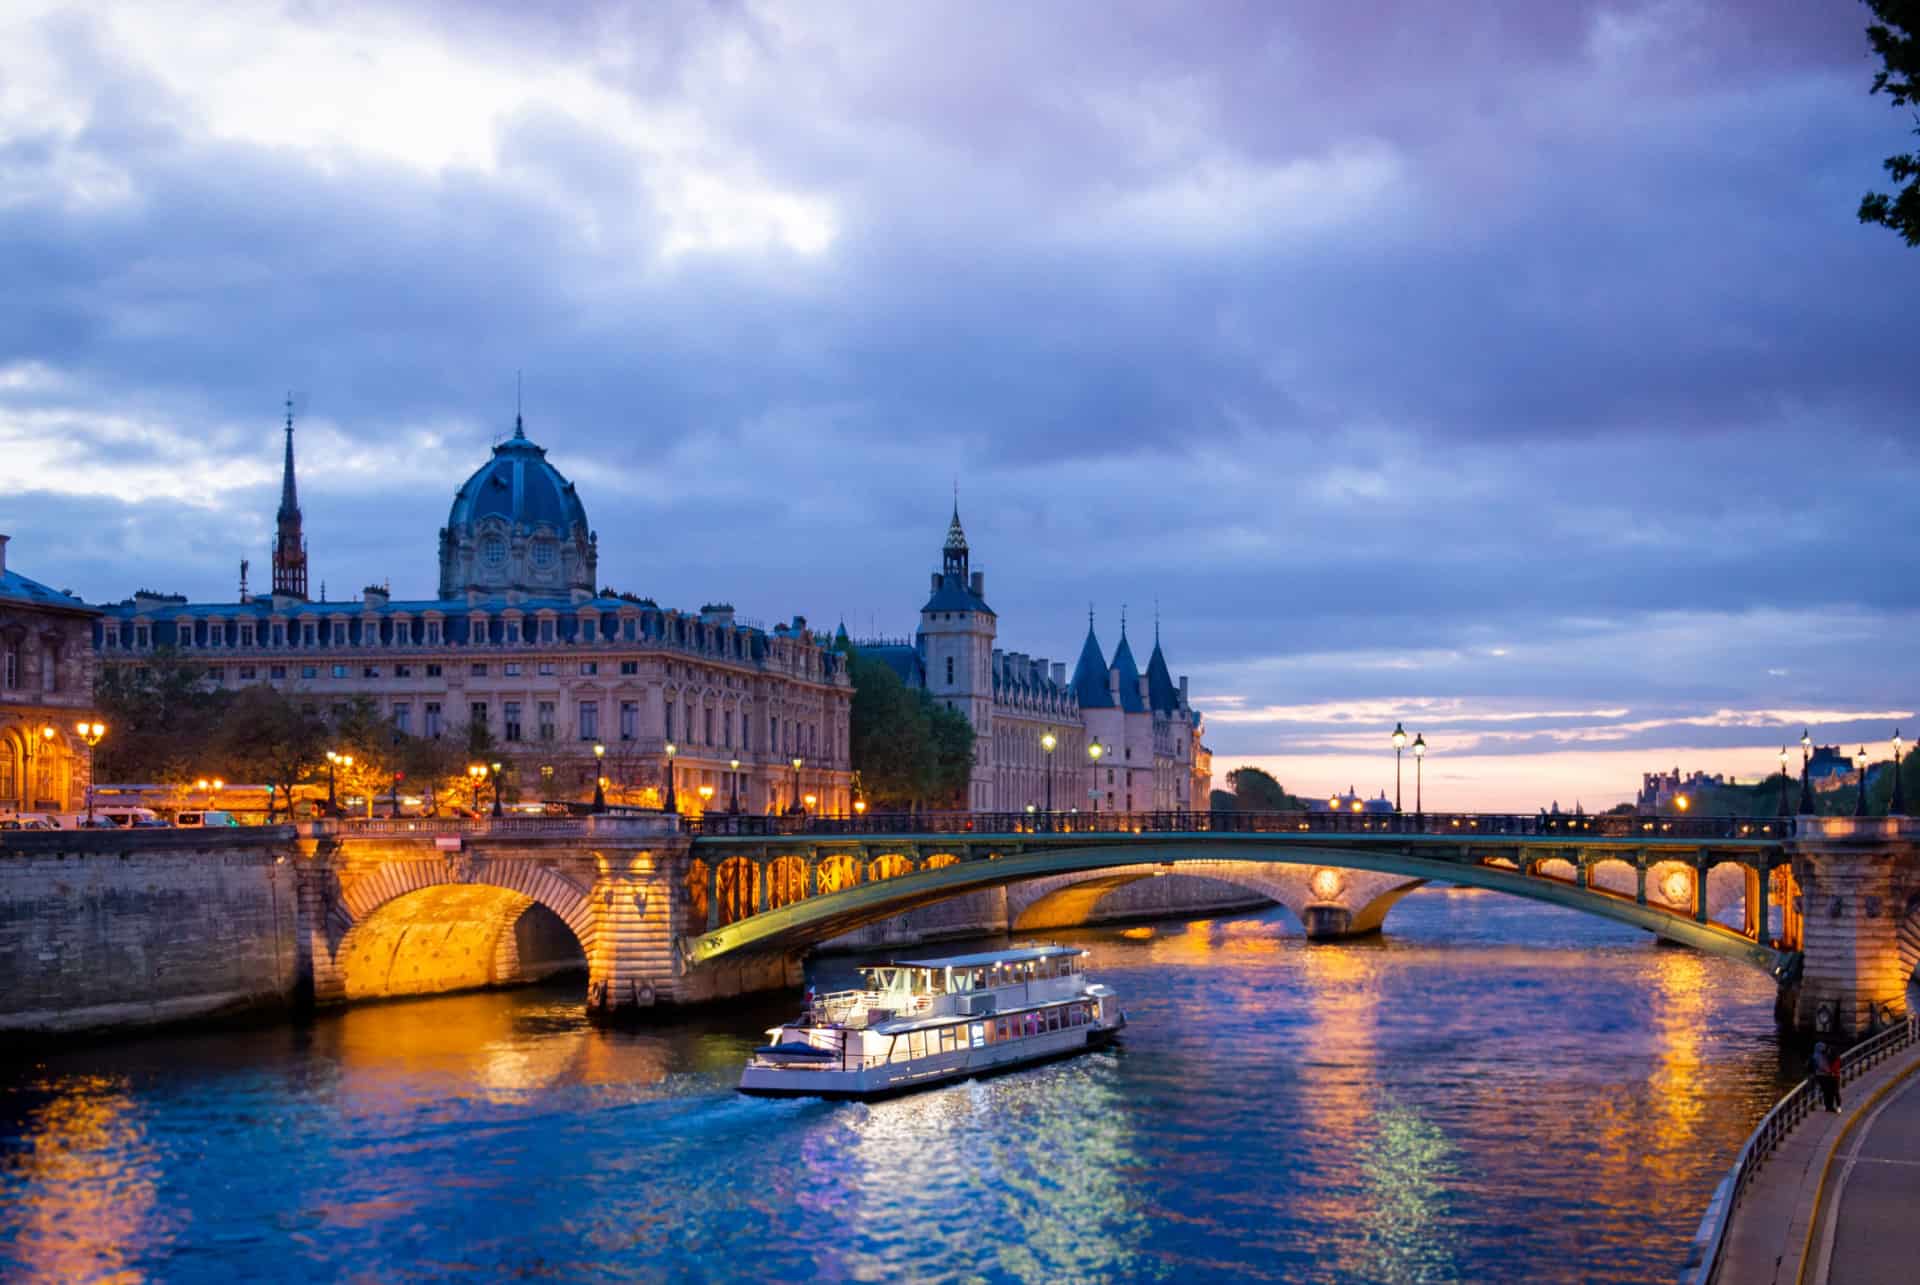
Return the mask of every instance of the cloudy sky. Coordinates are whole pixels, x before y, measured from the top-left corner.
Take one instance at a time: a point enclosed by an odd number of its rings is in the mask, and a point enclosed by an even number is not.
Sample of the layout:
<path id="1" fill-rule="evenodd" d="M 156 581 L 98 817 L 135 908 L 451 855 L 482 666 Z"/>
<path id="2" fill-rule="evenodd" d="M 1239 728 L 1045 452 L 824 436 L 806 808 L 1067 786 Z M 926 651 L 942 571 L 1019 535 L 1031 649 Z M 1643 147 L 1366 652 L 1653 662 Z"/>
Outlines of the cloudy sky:
<path id="1" fill-rule="evenodd" d="M 146 587 L 230 599 L 243 555 L 265 582 L 284 393 L 298 390 L 303 501 L 315 575 L 342 596 L 373 580 L 429 597 L 444 504 L 510 423 L 521 370 L 529 431 L 579 485 L 600 538 L 602 581 L 685 606 L 725 597 L 762 622 L 798 612 L 863 633 L 911 631 L 956 482 L 1006 647 L 1071 660 L 1092 602 L 1109 649 L 1123 608 L 1143 655 L 1157 601 L 1167 653 L 1207 713 L 1219 768 L 1260 761 L 1301 792 L 1391 788 L 1393 722 L 1429 739 L 1428 806 L 1608 805 L 1658 766 L 1761 773 L 1799 732 L 1880 745 L 1920 701 L 1914 340 L 1920 317 L 1920 254 L 1852 215 L 1910 122 L 1871 96 L 1865 7 L 1851 3 L 1475 3 L 358 5 L 12 4 L 0 9 L 0 518 L 13 568 L 100 601 Z"/>

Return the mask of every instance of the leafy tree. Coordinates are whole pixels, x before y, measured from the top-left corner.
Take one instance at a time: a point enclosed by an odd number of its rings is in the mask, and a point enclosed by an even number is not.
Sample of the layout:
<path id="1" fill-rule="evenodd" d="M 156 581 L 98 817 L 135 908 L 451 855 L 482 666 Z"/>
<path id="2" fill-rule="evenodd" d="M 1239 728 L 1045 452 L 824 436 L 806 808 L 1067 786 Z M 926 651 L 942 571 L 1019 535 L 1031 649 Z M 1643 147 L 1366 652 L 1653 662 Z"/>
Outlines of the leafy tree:
<path id="1" fill-rule="evenodd" d="M 362 694 L 335 708 L 328 721 L 326 749 L 352 759 L 351 763 L 335 767 L 336 792 L 341 796 L 363 798 L 367 816 L 371 816 L 374 799 L 392 791 L 395 771 L 401 771 L 402 734 L 380 713 L 376 702 Z"/>
<path id="2" fill-rule="evenodd" d="M 269 822 L 276 816 L 276 796 L 285 799 L 291 816 L 292 787 L 310 778 L 323 765 L 328 727 L 316 716 L 306 712 L 282 693 L 267 685 L 256 685 L 236 693 L 226 714 L 218 749 L 234 778 L 269 784 Z"/>
<path id="3" fill-rule="evenodd" d="M 969 785 L 974 759 L 975 733 L 969 720 L 959 711 L 940 705 L 922 691 L 920 697 L 928 719 L 933 768 L 927 784 L 926 795 L 931 805 L 937 808 L 964 808 L 968 805 Z"/>
<path id="4" fill-rule="evenodd" d="M 1251 812 L 1299 811 L 1308 808 L 1306 802 L 1288 793 L 1277 780 L 1264 770 L 1251 766 L 1243 766 L 1228 772 L 1226 779 L 1230 792 L 1228 810 Z"/>
<path id="5" fill-rule="evenodd" d="M 965 715 L 938 703 L 925 692 L 910 690 L 886 662 L 863 655 L 849 643 L 841 643 L 854 689 L 850 712 L 849 747 L 853 770 L 859 773 L 869 804 L 880 811 L 924 804 L 935 807 L 965 807 L 974 754 L 975 733 Z"/>
<path id="6" fill-rule="evenodd" d="M 470 760 L 464 749 L 465 737 L 461 735 L 437 738 L 419 737 L 403 737 L 396 750 L 397 769 L 404 774 L 404 792 L 421 794 L 429 814 L 437 814 L 442 805 L 464 801 L 471 787 L 465 770 Z"/>
<path id="7" fill-rule="evenodd" d="M 1920 14 L 1920 0 L 1865 0 L 1877 20 L 1866 29 L 1874 50 L 1883 62 L 1883 69 L 1875 74 L 1870 94 L 1887 93 L 1895 107 L 1905 108 L 1920 102 Z M 1899 233 L 1910 246 L 1920 245 L 1920 154 L 1908 153 L 1887 157 L 1882 164 L 1893 184 L 1905 184 L 1892 194 L 1869 192 L 1860 203 L 1857 216 L 1862 223 L 1879 223 Z M 1914 133 L 1920 136 L 1920 123 L 1915 124 Z"/>
<path id="8" fill-rule="evenodd" d="M 142 666 L 103 666 L 95 688 L 95 702 L 110 731 L 95 752 L 96 780 L 105 781 L 180 784 L 217 772 L 235 778 L 230 766 L 209 757 L 232 696 L 209 683 L 204 662 L 184 657 L 171 647 L 157 650 Z"/>

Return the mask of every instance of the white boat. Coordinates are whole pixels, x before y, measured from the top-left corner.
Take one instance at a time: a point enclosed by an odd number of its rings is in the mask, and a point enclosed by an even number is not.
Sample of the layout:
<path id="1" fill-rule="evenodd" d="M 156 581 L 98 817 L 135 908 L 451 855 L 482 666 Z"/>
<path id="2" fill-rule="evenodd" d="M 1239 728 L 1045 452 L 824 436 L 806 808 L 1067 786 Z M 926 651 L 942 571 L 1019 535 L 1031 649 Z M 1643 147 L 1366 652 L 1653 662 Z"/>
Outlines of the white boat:
<path id="1" fill-rule="evenodd" d="M 1050 945 L 942 958 L 896 961 L 860 968 L 866 987 L 816 997 L 798 1020 L 769 1030 L 769 1044 L 754 1050 L 738 1086 L 743 1093 L 765 1096 L 877 1097 L 1067 1056 L 1108 1043 L 1126 1023 L 1116 995 L 1106 986 L 1089 981 L 1082 968 L 1083 950 Z"/>

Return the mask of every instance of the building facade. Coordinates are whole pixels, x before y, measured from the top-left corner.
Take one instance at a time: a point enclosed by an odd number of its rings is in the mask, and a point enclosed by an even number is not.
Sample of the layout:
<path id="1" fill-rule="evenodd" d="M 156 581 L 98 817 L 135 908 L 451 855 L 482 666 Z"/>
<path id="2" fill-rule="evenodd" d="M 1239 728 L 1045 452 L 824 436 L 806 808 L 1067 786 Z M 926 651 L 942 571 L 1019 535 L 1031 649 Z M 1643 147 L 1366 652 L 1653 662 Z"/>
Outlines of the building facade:
<path id="1" fill-rule="evenodd" d="M 94 655 L 91 643 L 93 622 L 99 613 L 81 601 L 9 569 L 7 562 L 8 535 L 0 535 L 0 812 L 76 812 L 84 809 L 91 778 L 91 748 L 75 731 L 76 723 L 93 716 Z"/>
<path id="2" fill-rule="evenodd" d="M 322 714 L 363 696 L 407 736 L 468 740 L 472 727 L 513 770 L 518 797 L 580 800 L 604 774 L 609 802 L 656 806 L 664 801 L 671 744 L 675 803 L 682 810 L 778 811 L 811 794 L 818 811 L 841 812 L 851 807 L 848 725 L 851 691 L 841 657 L 798 616 L 769 630 L 738 624 L 729 604 L 683 612 L 596 588 L 597 540 L 575 488 L 526 436 L 522 422 L 455 494 L 439 543 L 439 593 L 427 599 L 395 599 L 385 586 L 369 586 L 355 602 L 312 601 L 306 594 L 307 548 L 301 529 L 289 417 L 271 596 L 246 595 L 228 604 L 143 593 L 105 610 L 94 635 L 103 664 L 140 667 L 163 647 L 206 661 L 209 681 L 232 689 L 269 683 Z"/>
<path id="3" fill-rule="evenodd" d="M 1186 677 L 1173 680 L 1157 634 L 1145 674 L 1139 670 L 1122 620 L 1119 643 L 1110 661 L 1098 640 L 1092 618 L 1072 675 L 1063 663 L 997 647 L 998 618 L 985 599 L 984 573 L 971 569 L 969 548 L 956 505 L 913 640 L 869 640 L 855 645 L 887 662 L 907 683 L 966 715 L 977 736 L 968 805 L 977 810 L 1087 810 L 1183 810 L 1209 806 L 1212 756 L 1203 743 L 1204 719 L 1189 703 Z"/>

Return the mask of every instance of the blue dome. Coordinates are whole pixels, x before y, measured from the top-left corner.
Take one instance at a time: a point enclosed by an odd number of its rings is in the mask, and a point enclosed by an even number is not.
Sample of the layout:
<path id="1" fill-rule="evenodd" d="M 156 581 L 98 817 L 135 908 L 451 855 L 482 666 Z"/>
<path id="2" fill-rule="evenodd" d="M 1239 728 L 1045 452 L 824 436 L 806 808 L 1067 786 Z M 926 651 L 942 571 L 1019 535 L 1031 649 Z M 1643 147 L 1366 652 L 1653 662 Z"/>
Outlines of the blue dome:
<path id="1" fill-rule="evenodd" d="M 546 451 L 526 438 L 518 418 L 513 437 L 493 448 L 493 458 L 468 478 L 456 492 L 447 523 L 448 530 L 458 530 L 488 518 L 501 518 L 521 530 L 546 525 L 564 536 L 577 524 L 583 532 L 588 526 L 584 509 L 572 483 L 546 460 Z"/>

